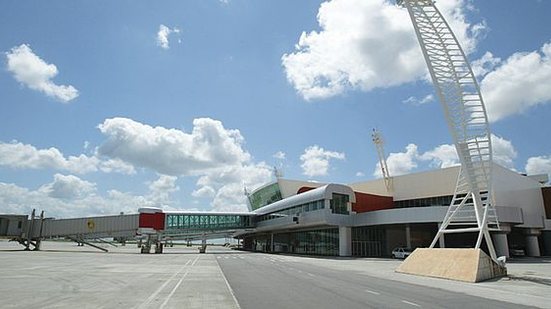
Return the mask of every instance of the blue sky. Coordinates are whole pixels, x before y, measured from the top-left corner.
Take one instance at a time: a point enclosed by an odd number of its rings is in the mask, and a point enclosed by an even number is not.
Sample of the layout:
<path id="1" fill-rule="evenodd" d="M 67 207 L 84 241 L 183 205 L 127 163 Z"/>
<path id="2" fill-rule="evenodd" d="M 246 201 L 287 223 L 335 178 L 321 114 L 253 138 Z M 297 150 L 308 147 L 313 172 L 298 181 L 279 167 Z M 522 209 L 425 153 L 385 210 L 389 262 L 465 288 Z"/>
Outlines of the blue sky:
<path id="1" fill-rule="evenodd" d="M 27 213 L 34 207 L 45 210 L 48 215 L 65 216 L 135 212 L 139 206 L 162 206 L 170 209 L 245 210 L 243 186 L 252 189 L 272 179 L 272 166 L 279 166 L 286 178 L 348 183 L 378 178 L 377 155 L 369 134 L 374 127 L 383 133 L 390 172 L 395 175 L 455 165 L 457 161 L 439 102 L 435 99 L 413 30 L 405 11 L 384 0 L 283 1 L 210 0 L 206 1 L 165 1 L 161 3 L 130 1 L 1 1 L 0 6 L 0 57 L 0 213 Z M 454 29 L 475 69 L 490 116 L 496 162 L 514 170 L 531 174 L 551 173 L 551 149 L 547 129 L 551 113 L 551 30 L 550 1 L 497 1 L 441 0 L 436 3 Z"/>

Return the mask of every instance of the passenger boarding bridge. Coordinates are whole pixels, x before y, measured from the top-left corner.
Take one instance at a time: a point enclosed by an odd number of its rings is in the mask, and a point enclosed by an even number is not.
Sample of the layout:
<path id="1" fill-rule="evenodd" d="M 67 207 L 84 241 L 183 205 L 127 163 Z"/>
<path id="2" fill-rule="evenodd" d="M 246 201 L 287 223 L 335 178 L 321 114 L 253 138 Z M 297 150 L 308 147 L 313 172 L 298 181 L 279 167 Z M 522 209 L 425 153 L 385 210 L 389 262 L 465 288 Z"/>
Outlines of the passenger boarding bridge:
<path id="1" fill-rule="evenodd" d="M 153 246 L 155 247 L 154 253 L 162 253 L 164 244 L 173 240 L 202 240 L 201 252 L 205 251 L 207 239 L 231 237 L 239 231 L 250 230 L 254 227 L 252 218 L 253 214 L 247 213 L 186 212 L 166 212 L 158 208 L 139 208 L 139 214 L 123 214 L 112 216 L 105 216 L 65 219 L 44 218 L 44 212 L 36 217 L 34 209 L 30 218 L 24 215 L 0 215 L 0 236 L 9 237 L 23 245 L 26 250 L 40 250 L 41 240 L 51 238 L 68 238 L 80 244 L 85 244 L 106 252 L 108 250 L 89 241 L 91 240 L 106 242 L 103 238 L 113 238 L 122 240 L 138 238 L 142 253 L 150 253 Z"/>

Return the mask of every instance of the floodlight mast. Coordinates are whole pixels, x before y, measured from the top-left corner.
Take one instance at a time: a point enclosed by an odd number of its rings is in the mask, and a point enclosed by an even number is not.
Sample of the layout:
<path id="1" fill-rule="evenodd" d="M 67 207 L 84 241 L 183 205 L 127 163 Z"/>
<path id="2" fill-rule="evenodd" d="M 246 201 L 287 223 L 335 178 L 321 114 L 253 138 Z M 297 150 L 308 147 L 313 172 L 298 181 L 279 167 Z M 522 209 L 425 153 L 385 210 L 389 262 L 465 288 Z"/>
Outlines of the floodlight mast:
<path id="1" fill-rule="evenodd" d="M 478 232 L 475 248 L 480 248 L 483 239 L 485 240 L 491 259 L 498 260 L 489 231 L 499 229 L 499 223 L 493 205 L 491 185 L 492 181 L 492 149 L 488 118 L 479 87 L 468 61 L 457 39 L 448 24 L 434 4 L 434 0 L 396 0 L 397 4 L 406 8 L 412 21 L 416 34 L 437 94 L 441 103 L 461 163 L 461 167 L 454 194 L 446 215 L 430 247 L 434 247 L 437 241 L 446 233 L 457 233 Z"/>
<path id="2" fill-rule="evenodd" d="M 379 160 L 380 167 L 382 172 L 382 174 L 387 192 L 391 193 L 393 190 L 392 177 L 391 179 L 390 174 L 388 168 L 385 154 L 384 149 L 384 141 L 379 131 L 373 128 L 372 136 L 372 140 L 376 148 Z"/>

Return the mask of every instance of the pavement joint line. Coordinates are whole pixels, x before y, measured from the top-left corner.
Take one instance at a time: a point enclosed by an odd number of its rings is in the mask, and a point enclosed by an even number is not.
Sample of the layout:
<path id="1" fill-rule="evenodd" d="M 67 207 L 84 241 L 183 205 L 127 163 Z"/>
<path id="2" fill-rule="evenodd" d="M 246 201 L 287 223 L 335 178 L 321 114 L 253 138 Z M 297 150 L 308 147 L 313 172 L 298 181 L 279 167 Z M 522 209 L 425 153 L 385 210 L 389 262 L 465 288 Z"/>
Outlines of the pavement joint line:
<path id="1" fill-rule="evenodd" d="M 418 307 L 422 307 L 421 306 L 415 303 L 404 300 L 401 300 L 403 303 Z"/>
<path id="2" fill-rule="evenodd" d="M 161 309 L 164 308 L 170 299 L 181 284 L 190 271 L 191 269 L 191 267 L 193 267 L 199 258 L 201 256 L 198 256 L 191 264 L 190 266 L 182 276 L 178 282 L 175 286 L 171 291 L 165 300 L 161 305 L 159 308 Z"/>
<path id="3" fill-rule="evenodd" d="M 153 293 L 141 304 L 136 308 L 144 308 L 150 304 L 155 298 L 168 284 L 172 279 L 182 272 L 185 268 L 191 261 L 192 260 L 188 260 L 180 269 L 169 278 Z"/>
<path id="4" fill-rule="evenodd" d="M 229 291 L 237 307 L 237 309 L 241 309 L 241 308 L 238 302 L 233 290 L 230 285 L 222 269 L 222 268 L 219 263 L 217 259 L 216 261 L 217 263 L 221 273 L 226 285 L 227 286 Z"/>
<path id="5" fill-rule="evenodd" d="M 365 291 L 371 294 L 377 295 L 381 295 L 379 294 L 381 293 L 373 291 L 369 290 L 367 290 Z"/>

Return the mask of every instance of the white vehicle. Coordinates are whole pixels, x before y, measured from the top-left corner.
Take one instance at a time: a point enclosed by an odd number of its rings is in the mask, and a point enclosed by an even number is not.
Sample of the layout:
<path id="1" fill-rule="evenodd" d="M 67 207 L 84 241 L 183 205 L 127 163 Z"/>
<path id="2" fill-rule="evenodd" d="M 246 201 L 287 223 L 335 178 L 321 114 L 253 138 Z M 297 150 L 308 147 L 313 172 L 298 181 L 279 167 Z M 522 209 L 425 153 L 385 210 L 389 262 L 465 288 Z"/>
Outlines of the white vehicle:
<path id="1" fill-rule="evenodd" d="M 412 252 L 412 250 L 408 248 L 400 247 L 393 249 L 392 253 L 391 253 L 393 258 L 399 258 L 404 259 L 408 257 Z"/>

